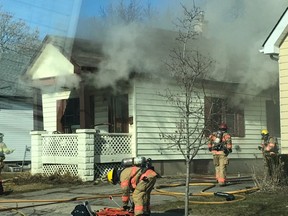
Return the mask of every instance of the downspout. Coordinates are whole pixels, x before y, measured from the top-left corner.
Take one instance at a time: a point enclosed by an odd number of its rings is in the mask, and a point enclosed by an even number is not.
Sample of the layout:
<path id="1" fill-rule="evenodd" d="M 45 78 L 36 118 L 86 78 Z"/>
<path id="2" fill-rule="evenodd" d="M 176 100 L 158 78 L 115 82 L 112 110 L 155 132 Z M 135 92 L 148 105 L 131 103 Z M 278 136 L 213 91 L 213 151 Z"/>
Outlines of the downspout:
<path id="1" fill-rule="evenodd" d="M 270 53 L 272 54 L 269 54 L 270 59 L 278 62 L 279 60 L 279 54 L 274 53 Z M 274 95 L 272 92 L 272 98 L 275 105 L 275 100 Z"/>
<path id="2" fill-rule="evenodd" d="M 279 60 L 279 54 L 274 54 L 276 53 L 272 54 L 269 55 L 270 59 L 278 62 Z M 280 112 L 280 141 L 281 139 L 281 111 Z M 275 100 L 273 96 L 274 96 L 272 93 L 272 97 L 274 104 L 275 102 Z M 280 143 L 280 152 L 282 150 L 281 145 L 281 140 Z M 279 80 L 280 78 L 280 71 L 279 73 Z M 280 97 L 280 95 L 278 96 Z M 278 99 L 280 100 L 280 98 Z M 281 109 L 281 107 L 279 108 Z M 280 89 L 280 86 L 279 87 Z"/>
<path id="3" fill-rule="evenodd" d="M 275 61 L 278 61 L 279 59 L 279 55 L 277 54 L 270 54 L 269 56 L 271 57 L 269 58 Z"/>

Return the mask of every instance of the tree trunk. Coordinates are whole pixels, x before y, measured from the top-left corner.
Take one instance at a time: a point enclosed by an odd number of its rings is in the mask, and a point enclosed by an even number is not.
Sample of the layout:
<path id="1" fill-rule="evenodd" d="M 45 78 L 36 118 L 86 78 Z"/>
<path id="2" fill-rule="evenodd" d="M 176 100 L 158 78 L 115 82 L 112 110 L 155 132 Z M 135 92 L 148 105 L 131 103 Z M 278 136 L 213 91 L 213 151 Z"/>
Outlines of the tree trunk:
<path id="1" fill-rule="evenodd" d="M 189 214 L 189 192 L 190 194 L 189 190 L 190 176 L 190 165 L 189 160 L 186 160 L 186 182 L 185 187 L 186 185 L 185 190 L 185 216 L 188 216 Z"/>

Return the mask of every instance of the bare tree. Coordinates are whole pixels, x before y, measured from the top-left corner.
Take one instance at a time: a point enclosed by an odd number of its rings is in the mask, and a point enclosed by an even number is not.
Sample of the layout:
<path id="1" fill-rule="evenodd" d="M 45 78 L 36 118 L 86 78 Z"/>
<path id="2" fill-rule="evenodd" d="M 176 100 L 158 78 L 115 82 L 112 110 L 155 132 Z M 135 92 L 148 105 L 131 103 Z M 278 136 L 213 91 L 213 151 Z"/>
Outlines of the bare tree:
<path id="1" fill-rule="evenodd" d="M 166 64 L 168 69 L 171 74 L 171 79 L 175 80 L 177 90 L 166 89 L 166 93 L 160 94 L 169 102 L 174 105 L 179 112 L 179 121 L 176 125 L 175 133 L 169 133 L 161 132 L 160 137 L 165 140 L 169 140 L 170 145 L 169 147 L 178 149 L 185 159 L 186 167 L 186 178 L 185 201 L 185 215 L 188 216 L 189 204 L 189 196 L 190 168 L 192 160 L 197 154 L 203 143 L 205 125 L 204 116 L 204 105 L 203 100 L 204 90 L 201 84 L 201 80 L 204 80 L 209 71 L 213 65 L 213 61 L 207 56 L 201 54 L 199 50 L 195 49 L 191 43 L 199 35 L 198 27 L 203 18 L 203 13 L 199 8 L 194 6 L 190 11 L 183 5 L 182 5 L 184 12 L 184 19 L 178 19 L 177 26 L 179 29 L 179 33 L 177 39 L 177 47 L 171 50 L 170 59 Z"/>
<path id="2" fill-rule="evenodd" d="M 31 31 L 30 27 L 26 24 L 23 20 L 17 19 L 11 13 L 3 11 L 1 6 L 0 8 L 0 30 L 1 28 L 0 35 L 0 55 L 3 53 L 12 52 L 14 53 L 30 55 L 34 53 L 35 49 L 39 44 L 39 31 L 37 30 Z"/>
<path id="3" fill-rule="evenodd" d="M 19 80 L 18 79 L 28 65 L 32 56 L 34 55 L 40 45 L 39 34 L 38 30 L 31 30 L 29 26 L 22 20 L 15 18 L 13 14 L 2 10 L 2 8 L 0 5 L 0 62 L 2 69 L 0 73 L 3 76 L 0 80 L 0 90 L 5 89 L 10 89 L 10 92 L 18 91 L 22 92 L 24 90 L 20 87 L 24 83 L 19 84 Z M 14 74 L 9 74 L 12 76 L 5 76 L 10 71 L 11 73 L 11 67 Z"/>
<path id="4" fill-rule="evenodd" d="M 123 0 L 119 0 L 117 4 L 115 5 L 111 4 L 106 7 L 101 7 L 100 9 L 100 13 L 102 17 L 110 20 L 113 22 L 121 22 L 125 24 L 128 24 L 134 22 L 143 22 L 150 19 L 154 16 L 155 12 L 155 11 L 152 7 L 150 1 L 146 4 L 142 3 L 144 2 L 140 0 L 131 0 L 128 2 Z"/>

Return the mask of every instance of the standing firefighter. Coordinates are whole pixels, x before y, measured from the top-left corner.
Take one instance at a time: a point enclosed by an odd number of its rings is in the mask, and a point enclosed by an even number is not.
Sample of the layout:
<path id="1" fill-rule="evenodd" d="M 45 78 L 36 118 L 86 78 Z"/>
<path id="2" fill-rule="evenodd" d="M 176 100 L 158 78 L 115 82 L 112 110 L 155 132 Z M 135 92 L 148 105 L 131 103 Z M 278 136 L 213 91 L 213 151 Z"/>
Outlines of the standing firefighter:
<path id="1" fill-rule="evenodd" d="M 135 216 L 150 216 L 150 195 L 153 188 L 156 182 L 156 179 L 158 175 L 154 170 L 154 167 L 150 165 L 151 159 L 147 159 L 147 160 L 143 157 L 140 158 L 141 162 L 139 163 L 135 163 L 136 159 L 139 161 L 138 158 L 132 158 L 130 165 L 125 164 L 125 159 L 122 160 L 122 165 L 125 167 L 121 169 L 115 169 L 110 170 L 107 174 L 107 181 L 115 185 L 120 184 L 122 190 L 122 194 L 123 210 L 129 210 L 130 208 L 128 205 L 130 198 L 130 192 L 132 192 L 133 203 L 131 208 L 134 212 Z"/>
<path id="2" fill-rule="evenodd" d="M 223 123 L 219 125 L 219 130 L 215 132 L 214 132 L 209 136 L 208 143 L 208 148 L 211 153 L 212 151 L 213 157 L 213 163 L 215 167 L 215 171 L 216 179 L 218 182 L 219 186 L 225 186 L 226 184 L 226 172 L 227 166 L 229 162 L 227 155 L 232 152 L 232 140 L 230 134 L 226 132 L 228 128 L 226 123 Z"/>
<path id="3" fill-rule="evenodd" d="M 4 134 L 2 133 L 0 133 L 0 175 L 2 171 L 2 168 L 3 170 L 5 164 L 4 162 L 5 158 L 5 154 L 9 154 L 13 152 L 15 150 L 10 150 L 3 141 Z M 10 193 L 11 191 L 4 192 L 3 184 L 2 183 L 2 179 L 0 176 L 0 195 L 2 195 Z"/>
<path id="4" fill-rule="evenodd" d="M 273 176 L 273 175 L 276 170 L 276 168 L 279 164 L 278 151 L 278 147 L 277 138 L 273 137 L 269 135 L 269 131 L 267 129 L 263 129 L 261 132 L 261 146 L 258 146 L 258 149 L 262 151 L 264 159 L 264 163 L 268 176 Z"/>

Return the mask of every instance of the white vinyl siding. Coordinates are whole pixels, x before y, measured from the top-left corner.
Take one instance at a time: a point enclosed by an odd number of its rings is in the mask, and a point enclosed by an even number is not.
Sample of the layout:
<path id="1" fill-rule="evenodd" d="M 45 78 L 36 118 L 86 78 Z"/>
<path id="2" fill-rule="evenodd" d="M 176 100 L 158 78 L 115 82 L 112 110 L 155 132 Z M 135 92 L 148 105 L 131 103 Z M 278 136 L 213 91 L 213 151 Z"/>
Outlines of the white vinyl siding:
<path id="1" fill-rule="evenodd" d="M 7 109 L 0 109 L 0 132 L 4 134 L 4 140 L 9 149 L 16 149 L 12 154 L 6 155 L 6 161 L 17 161 L 22 162 L 24 155 L 26 146 L 31 147 L 31 140 L 30 131 L 33 130 L 33 110 L 32 105 L 11 102 L 7 105 Z M 25 160 L 30 161 L 31 159 L 30 152 L 26 152 Z M 1 105 L 6 103 L 3 101 L 1 101 Z"/>
<path id="2" fill-rule="evenodd" d="M 183 159 L 183 157 L 179 151 L 168 150 L 166 141 L 160 139 L 160 130 L 168 132 L 175 132 L 175 124 L 178 120 L 177 108 L 166 102 L 165 98 L 159 96 L 158 92 L 163 91 L 165 88 L 160 87 L 159 84 L 145 83 L 137 82 L 135 88 L 136 111 L 137 126 L 136 130 L 137 146 L 137 154 L 143 156 L 147 156 L 151 157 L 155 160 L 176 159 Z M 244 110 L 245 128 L 245 137 L 232 137 L 233 141 L 233 153 L 228 157 L 233 158 L 261 158 L 261 153 L 257 148 L 261 141 L 260 133 L 261 129 L 266 128 L 266 109 L 265 107 L 266 99 L 262 97 L 251 98 L 253 97 L 247 99 Z M 199 151 L 199 153 L 195 159 L 211 159 L 211 154 L 206 150 L 204 149 Z M 241 150 L 236 153 L 235 146 L 239 145 Z M 206 144 L 202 147 L 207 148 Z M 214 92 L 212 96 L 216 96 Z"/>
<path id="3" fill-rule="evenodd" d="M 168 103 L 165 98 L 159 96 L 159 92 L 163 93 L 166 88 L 158 83 L 135 81 L 135 85 L 131 93 L 129 93 L 129 116 L 133 117 L 133 123 L 129 128 L 129 132 L 133 135 L 132 143 L 133 155 L 152 157 L 155 160 L 164 160 L 183 159 L 183 155 L 178 151 L 174 149 L 168 149 L 168 141 L 160 140 L 160 130 L 167 133 L 175 131 L 175 124 L 179 120 L 176 107 Z M 261 129 L 267 128 L 266 117 L 266 97 L 250 97 L 245 100 L 244 108 L 245 130 L 245 137 L 232 137 L 233 143 L 233 153 L 228 157 L 233 158 L 261 158 L 261 153 L 257 148 L 260 142 L 260 133 Z M 51 133 L 56 130 L 56 101 L 75 97 L 69 92 L 61 92 L 53 94 L 43 94 L 44 129 Z M 104 94 L 100 92 L 94 97 L 95 105 L 95 124 L 108 122 L 108 110 L 107 101 Z M 201 149 L 195 159 L 211 159 L 211 154 L 205 149 Z M 236 151 L 235 146 L 240 146 L 240 151 Z M 203 148 L 207 147 L 205 142 Z M 216 95 L 214 90 L 213 96 Z M 202 102 L 204 102 L 204 96 Z"/>
<path id="4" fill-rule="evenodd" d="M 287 154 L 288 152 L 288 40 L 287 36 L 285 40 L 282 44 L 280 48 L 279 59 L 279 81 L 280 101 L 280 111 L 281 131 L 281 153 L 283 154 Z"/>
<path id="5" fill-rule="evenodd" d="M 140 155 L 152 157 L 155 160 L 180 159 L 184 159 L 180 152 L 174 149 L 168 149 L 168 140 L 165 141 L 160 139 L 160 131 L 168 133 L 173 133 L 175 130 L 175 125 L 179 119 L 178 111 L 176 107 L 167 102 L 166 98 L 159 96 L 159 92 L 160 93 L 164 94 L 165 88 L 158 84 L 148 83 L 144 83 L 138 82 L 135 87 L 136 109 L 137 126 L 136 130 L 137 142 L 137 154 Z"/>

